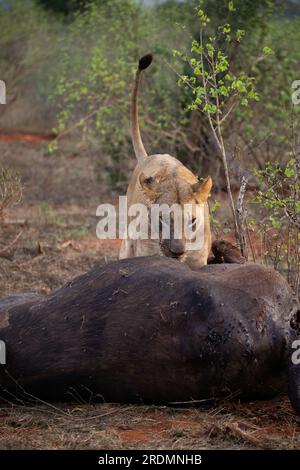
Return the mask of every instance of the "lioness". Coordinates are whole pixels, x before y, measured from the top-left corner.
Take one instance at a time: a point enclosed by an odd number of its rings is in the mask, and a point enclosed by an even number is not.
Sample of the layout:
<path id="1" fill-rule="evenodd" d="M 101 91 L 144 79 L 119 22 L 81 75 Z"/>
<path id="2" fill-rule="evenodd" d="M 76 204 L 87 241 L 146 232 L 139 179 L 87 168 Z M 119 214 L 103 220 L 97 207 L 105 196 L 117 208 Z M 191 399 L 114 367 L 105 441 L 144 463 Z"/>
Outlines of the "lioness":
<path id="1" fill-rule="evenodd" d="M 138 162 L 130 182 L 127 192 L 127 201 L 128 207 L 138 203 L 146 205 L 150 211 L 151 204 L 167 204 L 170 208 L 174 203 L 183 206 L 189 204 L 191 209 L 190 214 L 190 226 L 199 226 L 200 218 L 196 219 L 196 209 L 198 204 L 203 206 L 201 226 L 203 241 L 199 249 L 191 249 L 191 239 L 187 240 L 183 230 L 180 238 L 174 236 L 174 224 L 173 215 L 171 214 L 169 226 L 170 236 L 166 238 L 162 236 L 162 224 L 160 219 L 159 239 L 132 239 L 128 233 L 127 238 L 123 240 L 119 255 L 121 259 L 129 257 L 159 255 L 175 258 L 186 263 L 192 268 L 196 269 L 206 265 L 211 246 L 211 235 L 207 199 L 212 186 L 212 181 L 209 176 L 201 183 L 196 176 L 175 158 L 167 154 L 155 154 L 148 157 L 141 138 L 138 119 L 137 99 L 142 71 L 152 63 L 152 55 L 148 54 L 140 59 L 137 71 L 131 101 L 131 124 L 132 140 L 135 153 Z"/>

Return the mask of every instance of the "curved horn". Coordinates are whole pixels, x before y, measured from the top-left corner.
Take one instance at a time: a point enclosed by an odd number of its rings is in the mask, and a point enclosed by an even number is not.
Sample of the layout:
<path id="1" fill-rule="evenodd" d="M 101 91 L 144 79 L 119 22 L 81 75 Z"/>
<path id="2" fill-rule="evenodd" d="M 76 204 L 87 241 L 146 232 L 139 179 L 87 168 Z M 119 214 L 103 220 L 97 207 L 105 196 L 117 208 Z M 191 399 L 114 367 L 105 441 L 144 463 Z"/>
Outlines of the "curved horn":
<path id="1" fill-rule="evenodd" d="M 136 76 L 131 99 L 131 127 L 132 141 L 136 157 L 139 162 L 144 159 L 148 156 L 143 144 L 140 133 L 139 123 L 138 118 L 137 99 L 139 88 L 140 82 L 141 72 L 148 67 L 149 67 L 152 61 L 152 54 L 148 54 L 140 58 L 138 68 L 136 72 Z"/>

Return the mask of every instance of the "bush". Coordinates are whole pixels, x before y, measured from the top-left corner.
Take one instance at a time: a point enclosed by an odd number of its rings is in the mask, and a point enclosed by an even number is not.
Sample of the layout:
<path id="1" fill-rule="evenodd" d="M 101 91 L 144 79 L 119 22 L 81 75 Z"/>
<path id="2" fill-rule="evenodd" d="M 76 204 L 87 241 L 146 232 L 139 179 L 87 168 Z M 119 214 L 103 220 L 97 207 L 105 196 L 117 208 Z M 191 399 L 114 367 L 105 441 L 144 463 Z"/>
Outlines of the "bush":
<path id="1" fill-rule="evenodd" d="M 300 201 L 299 197 L 300 187 L 300 155 L 299 151 L 293 151 L 287 164 L 283 165 L 268 162 L 263 170 L 257 172 L 262 188 L 257 193 L 255 200 L 260 209 L 260 216 L 253 224 L 256 230 L 256 233 L 261 235 L 263 243 L 263 259 L 266 264 L 271 264 L 276 269 L 282 271 L 298 295 L 300 294 Z"/>

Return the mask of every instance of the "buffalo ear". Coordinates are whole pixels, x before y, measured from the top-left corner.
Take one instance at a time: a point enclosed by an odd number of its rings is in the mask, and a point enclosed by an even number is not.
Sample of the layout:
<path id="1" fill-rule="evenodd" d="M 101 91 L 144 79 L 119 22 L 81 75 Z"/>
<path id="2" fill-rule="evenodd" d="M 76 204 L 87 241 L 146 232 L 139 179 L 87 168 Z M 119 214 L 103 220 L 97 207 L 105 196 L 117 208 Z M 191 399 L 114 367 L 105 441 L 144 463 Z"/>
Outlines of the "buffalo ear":
<path id="1" fill-rule="evenodd" d="M 196 198 L 199 203 L 204 203 L 207 199 L 210 192 L 212 188 L 212 180 L 210 176 L 209 176 L 203 181 L 199 181 L 196 183 L 192 185 L 192 189 L 195 194 Z"/>
<path id="2" fill-rule="evenodd" d="M 142 189 L 147 196 L 152 198 L 156 196 L 159 191 L 159 183 L 154 177 L 150 176 L 146 177 L 142 172 L 139 177 L 139 182 Z"/>

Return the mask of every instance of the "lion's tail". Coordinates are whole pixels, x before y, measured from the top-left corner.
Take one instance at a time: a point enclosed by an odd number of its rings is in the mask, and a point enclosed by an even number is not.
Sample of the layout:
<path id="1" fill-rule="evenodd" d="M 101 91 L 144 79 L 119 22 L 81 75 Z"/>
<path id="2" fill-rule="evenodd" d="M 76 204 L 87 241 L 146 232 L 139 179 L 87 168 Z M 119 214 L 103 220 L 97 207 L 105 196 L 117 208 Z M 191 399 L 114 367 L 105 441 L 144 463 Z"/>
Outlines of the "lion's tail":
<path id="1" fill-rule="evenodd" d="M 147 54 L 140 59 L 139 62 L 134 84 L 131 100 L 131 126 L 132 140 L 135 153 L 137 160 L 141 161 L 147 157 L 147 154 L 142 141 L 140 132 L 138 116 L 137 98 L 138 94 L 141 76 L 142 71 L 148 67 L 149 67 L 152 61 L 152 54 Z"/>

